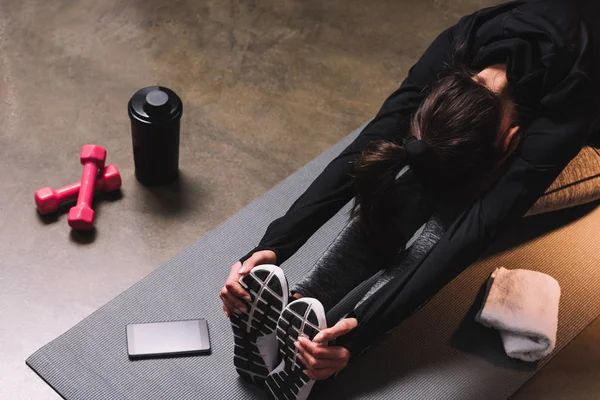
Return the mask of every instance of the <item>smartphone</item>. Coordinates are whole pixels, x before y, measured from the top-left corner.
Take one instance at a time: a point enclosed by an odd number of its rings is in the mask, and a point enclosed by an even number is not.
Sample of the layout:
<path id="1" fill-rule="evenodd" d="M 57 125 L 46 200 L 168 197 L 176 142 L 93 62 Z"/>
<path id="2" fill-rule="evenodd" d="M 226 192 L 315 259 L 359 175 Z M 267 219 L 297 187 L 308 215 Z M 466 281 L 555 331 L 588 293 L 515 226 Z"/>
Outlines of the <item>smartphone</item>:
<path id="1" fill-rule="evenodd" d="M 133 324 L 127 325 L 127 336 L 128 354 L 130 358 L 151 358 L 202 354 L 210 354 L 210 342 L 207 321 L 203 319 L 191 320 Z"/>

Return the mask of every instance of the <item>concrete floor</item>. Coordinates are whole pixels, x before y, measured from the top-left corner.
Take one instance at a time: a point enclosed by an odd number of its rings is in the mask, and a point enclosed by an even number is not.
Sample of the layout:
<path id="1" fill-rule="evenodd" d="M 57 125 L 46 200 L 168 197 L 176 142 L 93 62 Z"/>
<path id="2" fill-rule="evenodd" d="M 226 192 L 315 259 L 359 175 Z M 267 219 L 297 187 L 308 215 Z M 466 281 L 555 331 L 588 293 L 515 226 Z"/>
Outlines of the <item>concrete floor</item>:
<path id="1" fill-rule="evenodd" d="M 25 357 L 55 338 L 347 134 L 372 116 L 387 95 L 398 85 L 416 59 L 436 34 L 466 13 L 494 4 L 496 0 L 380 0 L 368 1 L 340 0 L 192 1 L 129 0 L 79 1 L 3 0 L 0 4 L 0 146 L 3 156 L 0 162 L 0 381 L 0 399 L 59 399 L 56 393 L 24 365 Z M 166 188 L 147 189 L 134 180 L 127 100 L 138 88 L 157 83 L 174 89 L 184 101 L 179 183 Z M 82 236 L 71 233 L 64 212 L 53 218 L 39 218 L 33 204 L 33 191 L 45 185 L 57 187 L 80 178 L 79 151 L 84 143 L 99 143 L 108 149 L 108 161 L 120 167 L 124 184 L 121 196 L 108 196 L 96 203 L 97 221 L 95 234 Z M 595 398 L 600 391 L 597 368 L 600 327 L 598 320 L 519 392 L 514 398 L 574 399 Z"/>

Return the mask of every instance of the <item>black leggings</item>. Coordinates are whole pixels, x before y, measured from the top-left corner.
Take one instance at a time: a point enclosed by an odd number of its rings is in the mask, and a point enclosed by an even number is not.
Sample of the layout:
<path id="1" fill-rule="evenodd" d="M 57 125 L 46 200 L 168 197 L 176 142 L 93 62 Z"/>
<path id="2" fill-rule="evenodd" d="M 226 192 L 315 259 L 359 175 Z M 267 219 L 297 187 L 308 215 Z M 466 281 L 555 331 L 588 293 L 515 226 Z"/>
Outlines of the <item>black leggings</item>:
<path id="1" fill-rule="evenodd" d="M 406 250 L 393 262 L 383 262 L 375 250 L 370 247 L 359 226 L 359 220 L 351 220 L 318 260 L 309 274 L 291 288 L 292 292 L 296 292 L 306 297 L 314 297 L 322 302 L 327 313 L 328 324 L 331 325 L 375 293 L 390 280 L 400 275 L 424 257 L 441 237 L 459 214 L 458 209 L 439 209 L 431 214 L 430 219 L 406 221 L 408 232 L 416 232 L 406 245 Z M 533 206 L 526 215 L 538 214 L 565 208 L 597 200 L 600 196 L 595 180 L 589 178 L 597 177 L 600 170 L 600 153 L 597 148 L 586 146 L 563 171 L 542 197 Z M 414 215 L 424 215 L 416 209 Z M 427 293 L 430 297 L 436 293 Z"/>
<path id="2" fill-rule="evenodd" d="M 291 288 L 292 293 L 298 293 L 305 297 L 317 298 L 323 305 L 327 313 L 328 326 L 334 323 L 373 294 L 386 283 L 406 270 L 411 264 L 415 263 L 431 249 L 443 234 L 451 222 L 452 215 L 445 217 L 436 211 L 428 220 L 411 222 L 414 227 L 412 238 L 407 242 L 405 249 L 393 262 L 383 261 L 376 251 L 369 245 L 360 226 L 358 217 L 351 220 L 322 255 L 308 274 Z"/>

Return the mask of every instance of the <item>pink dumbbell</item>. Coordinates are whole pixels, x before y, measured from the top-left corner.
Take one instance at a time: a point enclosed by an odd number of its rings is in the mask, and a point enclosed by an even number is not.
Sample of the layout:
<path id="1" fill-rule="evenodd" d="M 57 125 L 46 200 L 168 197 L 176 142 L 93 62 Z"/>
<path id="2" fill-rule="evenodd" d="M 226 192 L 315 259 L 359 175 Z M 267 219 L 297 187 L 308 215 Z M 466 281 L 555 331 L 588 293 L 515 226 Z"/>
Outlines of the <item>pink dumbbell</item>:
<path id="1" fill-rule="evenodd" d="M 106 156 L 106 150 L 101 146 L 92 144 L 83 146 L 80 155 L 80 160 L 83 165 L 83 169 L 80 188 L 77 200 L 77 204 L 70 209 L 68 217 L 68 222 L 71 227 L 76 230 L 88 230 L 93 228 L 94 215 L 94 211 L 91 207 L 94 191 L 98 177 L 98 171 L 104 167 Z"/>
<path id="2" fill-rule="evenodd" d="M 60 204 L 77 198 L 82 183 L 78 181 L 71 184 L 55 190 L 49 187 L 42 188 L 35 192 L 35 203 L 40 214 L 47 214 L 57 210 Z M 109 192 L 117 190 L 121 187 L 121 179 L 119 171 L 115 165 L 109 165 L 104 168 L 101 177 L 98 179 L 95 190 Z"/>

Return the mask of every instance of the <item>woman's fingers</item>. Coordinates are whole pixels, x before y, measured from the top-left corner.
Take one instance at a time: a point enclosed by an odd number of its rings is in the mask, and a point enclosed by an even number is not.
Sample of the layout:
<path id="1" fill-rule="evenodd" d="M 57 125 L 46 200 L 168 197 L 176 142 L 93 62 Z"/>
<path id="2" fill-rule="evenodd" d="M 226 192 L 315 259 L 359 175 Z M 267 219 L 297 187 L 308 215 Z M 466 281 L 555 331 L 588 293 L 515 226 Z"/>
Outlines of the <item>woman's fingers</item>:
<path id="1" fill-rule="evenodd" d="M 349 350 L 341 346 L 325 346 L 322 344 L 311 341 L 307 338 L 301 337 L 294 344 L 298 351 L 297 355 L 299 359 L 306 368 L 305 374 L 310 378 L 316 380 L 325 379 L 344 368 L 347 364 L 350 357 Z"/>
<path id="2" fill-rule="evenodd" d="M 247 275 L 254 266 L 256 265 L 257 261 L 256 253 L 255 253 L 241 265 L 241 262 L 237 272 L 237 273 L 241 275 Z"/>
<path id="3" fill-rule="evenodd" d="M 235 314 L 239 314 L 239 312 L 238 307 L 230 302 L 230 301 L 223 297 L 221 297 L 222 303 L 223 301 L 223 306 L 226 308 L 229 313 L 230 314 L 234 313 Z"/>
<path id="4" fill-rule="evenodd" d="M 350 352 L 347 348 L 340 346 L 324 346 L 321 344 L 313 342 L 305 338 L 298 338 L 298 342 L 301 348 L 306 351 L 312 356 L 317 358 L 326 359 L 346 359 L 350 358 Z"/>
<path id="5" fill-rule="evenodd" d="M 347 360 L 337 359 L 321 359 L 312 357 L 307 351 L 298 351 L 298 358 L 306 368 L 303 372 L 311 379 L 316 380 L 320 380 L 325 379 L 338 372 L 347 365 Z"/>
<path id="6" fill-rule="evenodd" d="M 327 342 L 332 340 L 338 337 L 346 334 L 356 327 L 358 324 L 357 318 L 346 318 L 339 321 L 332 327 L 321 330 L 314 338 L 313 341 L 318 343 Z"/>
<path id="7" fill-rule="evenodd" d="M 325 379 L 344 368 L 347 364 L 350 357 L 350 353 L 346 348 L 339 346 L 334 346 L 328 347 L 312 342 L 305 338 L 299 338 L 295 345 L 298 350 L 297 354 L 298 358 L 306 368 L 304 372 L 308 377 L 314 380 L 318 380 Z"/>
<path id="8" fill-rule="evenodd" d="M 241 285 L 237 279 L 233 278 L 226 281 L 225 287 L 228 296 L 233 296 L 239 299 L 244 299 L 249 302 L 251 301 L 250 295 Z"/>
<path id="9" fill-rule="evenodd" d="M 315 380 L 321 380 L 329 378 L 330 376 L 334 374 L 339 371 L 334 369 L 330 369 L 310 370 L 308 369 L 303 371 L 310 379 Z"/>
<path id="10" fill-rule="evenodd" d="M 242 264 L 238 270 L 237 273 L 241 275 L 247 275 L 251 270 L 253 268 L 257 265 L 264 263 L 266 263 L 262 260 L 265 258 L 264 254 L 260 254 L 263 252 L 256 252 Z"/>
<path id="11" fill-rule="evenodd" d="M 250 271 L 253 268 L 257 265 L 264 264 L 276 264 L 276 255 L 273 251 L 269 250 L 262 250 L 252 254 L 252 256 L 239 266 L 237 273 L 241 275 L 247 275 Z"/>
<path id="12" fill-rule="evenodd" d="M 303 358 L 303 356 L 298 352 L 298 357 L 303 364 L 304 364 L 306 369 L 302 371 L 311 379 L 316 380 L 328 379 L 327 378 L 344 368 L 346 364 L 341 365 L 337 364 L 321 368 L 311 367 L 307 365 L 309 362 Z"/>
<path id="13" fill-rule="evenodd" d="M 243 264 L 239 261 L 233 264 L 229 275 L 224 286 L 219 295 L 223 302 L 223 309 L 228 317 L 233 313 L 239 314 L 247 311 L 249 302 L 251 302 L 251 296 L 242 286 L 239 281 L 241 277 L 249 273 L 252 268 L 256 265 L 266 263 L 270 263 L 274 264 L 276 261 L 276 254 L 270 250 L 257 251 L 247 260 Z"/>
<path id="14" fill-rule="evenodd" d="M 246 290 L 243 288 L 239 282 L 239 279 L 243 276 L 238 273 L 238 271 L 242 264 L 239 261 L 233 265 L 231 269 L 230 273 L 226 281 L 225 286 L 232 294 L 240 298 L 245 298 L 250 302 L 250 297 Z"/>
<path id="15" fill-rule="evenodd" d="M 237 271 L 241 265 L 239 261 L 232 266 L 232 267 L 229 275 L 225 283 L 224 291 L 228 292 L 224 294 L 227 296 L 232 296 L 236 297 L 240 299 L 244 299 L 248 302 L 250 302 L 250 296 L 248 292 L 243 288 L 239 282 L 241 275 L 238 274 Z"/>
<path id="16" fill-rule="evenodd" d="M 307 352 L 312 356 L 321 359 L 343 359 L 347 360 L 350 356 L 349 350 L 344 347 L 340 346 L 324 346 L 318 343 L 313 342 L 305 338 L 299 338 L 298 342 L 301 349 Z"/>
<path id="17" fill-rule="evenodd" d="M 221 290 L 220 295 L 222 299 L 225 299 L 235 307 L 233 308 L 242 308 L 246 309 L 247 305 L 242 298 L 235 293 L 229 289 L 228 285 L 227 285 Z M 248 294 L 244 291 L 245 295 L 244 296 Z"/>
<path id="18" fill-rule="evenodd" d="M 238 314 L 242 312 L 247 312 L 247 305 L 240 299 L 228 293 L 225 287 L 220 293 L 220 297 L 223 302 L 224 306 L 231 312 L 229 313 L 234 313 Z"/>
<path id="19" fill-rule="evenodd" d="M 312 355 L 307 351 L 303 351 L 299 349 L 300 350 L 297 354 L 300 359 L 306 368 L 313 370 L 319 369 L 332 368 L 336 369 L 341 368 L 346 365 L 346 360 L 341 358 L 317 358 Z"/>

